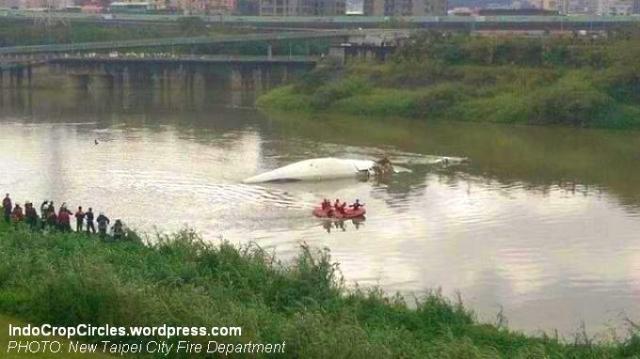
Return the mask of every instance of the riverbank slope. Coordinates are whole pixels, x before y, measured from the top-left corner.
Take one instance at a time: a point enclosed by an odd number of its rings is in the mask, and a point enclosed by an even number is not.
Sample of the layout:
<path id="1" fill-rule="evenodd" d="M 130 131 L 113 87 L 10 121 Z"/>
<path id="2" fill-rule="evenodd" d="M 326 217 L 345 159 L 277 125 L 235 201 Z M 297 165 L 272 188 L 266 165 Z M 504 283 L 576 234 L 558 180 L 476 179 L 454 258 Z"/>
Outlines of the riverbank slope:
<path id="1" fill-rule="evenodd" d="M 610 34 L 607 38 L 575 37 L 570 38 L 480 37 L 432 32 L 424 32 L 416 36 L 398 49 L 391 60 L 384 63 L 362 62 L 353 61 L 345 67 L 327 60 L 297 83 L 270 91 L 258 100 L 259 107 L 296 112 L 402 117 L 415 119 L 469 121 L 545 125 L 562 125 L 607 128 L 640 128 L 640 67 L 636 59 L 640 57 L 640 33 Z"/>
<path id="2" fill-rule="evenodd" d="M 250 342 L 287 342 L 286 357 L 322 358 L 326 357 L 373 358 L 403 357 L 420 358 L 548 357 L 561 358 L 621 358 L 640 353 L 640 338 L 632 336 L 626 342 L 594 345 L 586 338 L 577 337 L 576 344 L 566 345 L 551 337 L 533 338 L 492 325 L 476 323 L 472 313 L 458 303 L 453 303 L 436 293 L 422 299 L 415 309 L 409 309 L 401 299 L 382 295 L 379 291 L 347 290 L 341 282 L 339 271 L 326 252 L 317 252 L 303 246 L 300 255 L 291 263 L 284 265 L 256 246 L 237 248 L 225 243 L 217 245 L 205 243 L 193 232 L 186 230 L 171 236 L 158 235 L 150 246 L 135 242 L 107 243 L 82 234 L 41 233 L 4 225 L 0 226 L 0 311 L 33 323 L 50 323 L 60 325 L 88 324 L 137 325 L 242 326 L 242 337 L 215 338 L 220 342 L 245 343 Z M 140 341 L 140 338 L 118 338 L 122 340 Z"/>

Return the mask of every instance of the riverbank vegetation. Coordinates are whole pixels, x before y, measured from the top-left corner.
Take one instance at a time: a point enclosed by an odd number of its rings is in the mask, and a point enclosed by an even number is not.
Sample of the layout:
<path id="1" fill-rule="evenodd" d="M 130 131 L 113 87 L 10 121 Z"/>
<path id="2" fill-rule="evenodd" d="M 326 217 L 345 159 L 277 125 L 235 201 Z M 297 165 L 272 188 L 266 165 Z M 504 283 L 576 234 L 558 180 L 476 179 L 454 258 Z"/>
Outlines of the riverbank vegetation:
<path id="1" fill-rule="evenodd" d="M 401 298 L 384 296 L 379 290 L 347 290 L 343 284 L 336 264 L 332 263 L 326 251 L 316 251 L 304 246 L 296 259 L 285 265 L 257 246 L 238 248 L 227 243 L 213 244 L 203 242 L 193 231 L 185 230 L 174 235 L 156 235 L 148 246 L 137 241 L 103 242 L 81 234 L 32 232 L 22 227 L 15 228 L 2 224 L 0 228 L 0 311 L 33 323 L 134 325 L 242 326 L 244 332 L 240 338 L 215 338 L 234 343 L 286 341 L 286 357 L 309 358 L 383 358 L 396 357 L 419 358 L 529 358 L 540 357 L 563 358 L 599 358 L 632 357 L 640 352 L 640 337 L 633 335 L 619 343 L 595 344 L 585 337 L 579 336 L 568 345 L 550 336 L 529 337 L 495 325 L 476 323 L 473 314 L 460 303 L 452 302 L 435 292 L 419 301 L 416 309 L 410 309 Z M 113 338 L 124 341 L 139 341 L 141 338 Z"/>
<path id="2" fill-rule="evenodd" d="M 373 116 L 395 116 L 408 118 L 531 124 L 558 124 L 585 127 L 622 128 L 640 128 L 640 67 L 637 60 L 640 56 L 640 33 L 611 34 L 605 38 L 576 36 L 566 38 L 482 37 L 434 32 L 425 32 L 415 36 L 398 49 L 388 63 L 356 62 L 343 66 L 328 61 L 294 84 L 273 90 L 259 99 L 259 106 L 290 111 L 313 112 L 327 112 Z"/>

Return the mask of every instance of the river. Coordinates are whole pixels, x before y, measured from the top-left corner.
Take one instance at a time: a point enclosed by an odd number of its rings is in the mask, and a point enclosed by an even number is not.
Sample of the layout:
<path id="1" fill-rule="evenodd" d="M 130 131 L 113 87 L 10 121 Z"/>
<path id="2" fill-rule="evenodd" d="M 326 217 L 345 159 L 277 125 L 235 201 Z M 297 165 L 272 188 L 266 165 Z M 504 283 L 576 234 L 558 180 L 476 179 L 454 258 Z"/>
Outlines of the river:
<path id="1" fill-rule="evenodd" d="M 21 202 L 31 200 L 38 205 L 44 198 L 92 208 L 141 231 L 174 231 L 189 225 L 210 241 L 254 242 L 286 259 L 296 254 L 301 243 L 329 248 L 349 284 L 378 285 L 391 293 L 398 291 L 411 298 L 439 288 L 450 298 L 460 294 L 465 304 L 475 310 L 480 320 L 493 323 L 501 310 L 510 327 L 532 333 L 558 331 L 570 340 L 583 323 L 589 333 L 605 333 L 612 327 L 623 335 L 625 319 L 640 320 L 640 132 L 406 121 L 317 116 L 307 117 L 263 113 L 251 108 L 252 94 L 219 92 L 194 99 L 190 95 L 157 97 L 140 90 L 120 97 L 107 94 L 68 95 L 57 91 L 3 92 L 0 104 L 0 189 Z M 398 174 L 385 183 L 352 180 L 268 185 L 242 185 L 243 178 L 296 161 L 314 157 L 376 158 L 384 154 L 412 172 Z M 311 207 L 323 198 L 360 199 L 368 210 L 367 220 L 336 227 L 311 217 Z M 429 159 L 433 156 L 468 156 L 470 163 L 457 166 L 434 166 Z"/>

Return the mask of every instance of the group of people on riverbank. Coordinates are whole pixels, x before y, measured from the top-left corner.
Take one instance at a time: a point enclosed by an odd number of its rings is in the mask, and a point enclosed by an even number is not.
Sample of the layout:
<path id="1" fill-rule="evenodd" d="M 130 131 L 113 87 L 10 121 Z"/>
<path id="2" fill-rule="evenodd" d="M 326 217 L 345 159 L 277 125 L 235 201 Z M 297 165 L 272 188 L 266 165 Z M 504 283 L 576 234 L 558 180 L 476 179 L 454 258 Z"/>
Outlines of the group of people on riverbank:
<path id="1" fill-rule="evenodd" d="M 92 208 L 88 208 L 86 213 L 80 205 L 75 213 L 69 210 L 66 203 L 62 203 L 56 212 L 54 201 L 44 200 L 40 206 L 40 217 L 32 202 L 25 202 L 24 209 L 17 203 L 14 205 L 8 192 L 2 202 L 2 209 L 5 222 L 17 225 L 21 223 L 25 223 L 33 230 L 39 229 L 44 230 L 58 230 L 64 232 L 68 232 L 72 231 L 71 223 L 75 218 L 75 231 L 90 234 L 96 234 L 96 228 L 95 224 L 97 223 L 97 231 L 101 238 L 111 237 L 115 240 L 125 239 L 126 235 L 124 225 L 120 219 L 116 220 L 111 228 L 111 234 L 107 234 L 111 220 L 102 212 L 96 218 Z"/>

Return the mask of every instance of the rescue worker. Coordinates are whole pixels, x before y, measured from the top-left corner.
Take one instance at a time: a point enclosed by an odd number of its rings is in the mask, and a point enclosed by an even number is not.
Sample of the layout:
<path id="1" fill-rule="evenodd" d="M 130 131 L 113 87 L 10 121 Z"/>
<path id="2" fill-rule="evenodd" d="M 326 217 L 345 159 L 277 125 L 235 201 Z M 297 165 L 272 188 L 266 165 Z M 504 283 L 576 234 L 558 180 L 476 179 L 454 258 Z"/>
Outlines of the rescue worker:
<path id="1" fill-rule="evenodd" d="M 89 208 L 87 212 L 85 213 L 86 221 L 86 229 L 87 233 L 91 233 L 95 234 L 96 232 L 94 224 L 94 214 L 92 210 L 92 208 Z"/>
<path id="2" fill-rule="evenodd" d="M 53 209 L 52 205 L 50 205 L 47 210 L 46 220 L 46 224 L 49 228 L 53 228 L 55 229 L 58 223 L 58 219 L 54 209 L 53 211 Z"/>
<path id="3" fill-rule="evenodd" d="M 46 225 L 46 221 L 48 216 L 48 200 L 46 200 L 41 204 L 40 208 L 41 212 L 40 211 L 41 217 L 41 223 L 42 229 L 44 229 Z"/>
<path id="4" fill-rule="evenodd" d="M 34 207 L 33 208 L 33 203 L 29 202 L 28 201 L 25 205 L 25 214 L 26 222 L 33 230 L 37 225 L 38 219 L 38 215 Z"/>
<path id="5" fill-rule="evenodd" d="M 24 216 L 23 211 L 20 205 L 18 204 L 16 204 L 14 209 L 12 213 L 11 214 L 11 218 L 14 224 L 15 222 L 16 224 L 24 220 Z"/>
<path id="6" fill-rule="evenodd" d="M 50 201 L 47 210 L 47 217 L 49 217 L 52 212 L 55 216 L 55 209 L 54 202 L 52 201 Z"/>
<path id="7" fill-rule="evenodd" d="M 112 226 L 113 238 L 115 240 L 120 240 L 124 239 L 125 232 L 124 229 L 123 224 L 119 218 L 115 222 L 113 228 Z"/>
<path id="8" fill-rule="evenodd" d="M 75 213 L 76 223 L 76 231 L 78 232 L 82 232 L 83 230 L 83 222 L 85 217 L 85 213 L 83 211 L 81 206 L 79 206 L 77 212 Z"/>
<path id="9" fill-rule="evenodd" d="M 66 202 L 63 202 L 58 211 L 58 217 L 62 211 L 67 212 L 71 215 L 72 214 L 67 208 Z"/>
<path id="10" fill-rule="evenodd" d="M 103 239 L 106 235 L 107 229 L 110 222 L 109 218 L 107 217 L 102 213 L 100 213 L 96 220 L 98 225 L 98 232 Z"/>
<path id="11" fill-rule="evenodd" d="M 348 203 L 344 202 L 338 207 L 338 212 L 343 215 L 347 212 L 346 211 L 347 204 Z"/>
<path id="12" fill-rule="evenodd" d="M 355 199 L 357 200 L 351 205 L 349 207 L 353 208 L 354 212 L 355 211 L 364 206 L 364 205 L 360 203 L 359 199 Z"/>
<path id="13" fill-rule="evenodd" d="M 7 223 L 9 223 L 11 219 L 11 213 L 13 208 L 9 193 L 8 192 L 2 202 L 4 218 Z"/>
<path id="14" fill-rule="evenodd" d="M 58 219 L 58 225 L 60 230 L 64 232 L 72 231 L 71 230 L 70 221 L 72 213 L 68 210 L 64 204 L 60 207 L 60 208 L 57 219 Z"/>
<path id="15" fill-rule="evenodd" d="M 46 213 L 48 208 L 48 200 L 46 200 L 40 205 L 41 215 L 44 217 L 46 217 Z"/>

